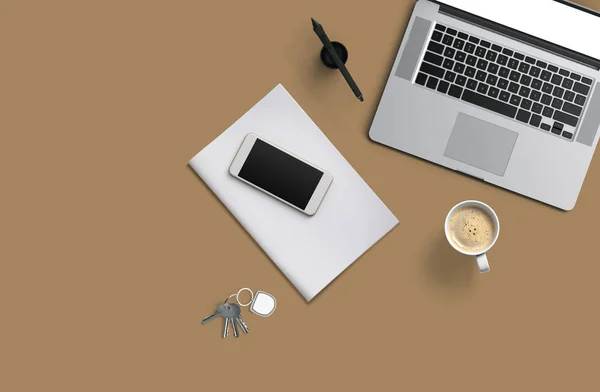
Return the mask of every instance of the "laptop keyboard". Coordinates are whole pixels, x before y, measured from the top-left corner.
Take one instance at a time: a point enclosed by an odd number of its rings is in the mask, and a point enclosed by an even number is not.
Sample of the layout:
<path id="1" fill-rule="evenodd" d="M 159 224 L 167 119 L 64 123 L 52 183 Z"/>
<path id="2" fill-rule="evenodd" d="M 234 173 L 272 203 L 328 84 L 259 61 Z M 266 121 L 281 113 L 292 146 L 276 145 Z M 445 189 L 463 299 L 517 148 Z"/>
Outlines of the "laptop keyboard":
<path id="1" fill-rule="evenodd" d="M 450 96 L 508 117 L 568 140 L 572 140 L 593 83 L 592 79 L 468 34 L 438 23 L 435 27 L 415 79 L 416 83 Z"/>

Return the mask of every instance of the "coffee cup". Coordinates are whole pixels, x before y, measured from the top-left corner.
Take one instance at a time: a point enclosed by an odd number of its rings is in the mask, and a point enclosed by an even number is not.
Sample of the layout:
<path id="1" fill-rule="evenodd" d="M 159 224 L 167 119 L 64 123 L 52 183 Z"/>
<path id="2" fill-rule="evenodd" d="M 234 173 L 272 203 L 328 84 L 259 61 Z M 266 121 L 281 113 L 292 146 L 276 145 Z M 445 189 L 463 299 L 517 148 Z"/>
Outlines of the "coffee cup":
<path id="1" fill-rule="evenodd" d="M 445 231 L 446 237 L 451 246 L 459 252 L 468 255 L 475 256 L 479 269 L 481 273 L 488 272 L 490 268 L 486 254 L 493 246 L 497 240 L 499 235 L 500 227 L 498 216 L 492 208 L 483 202 L 472 200 L 459 203 L 452 208 L 446 217 L 445 226 Z"/>

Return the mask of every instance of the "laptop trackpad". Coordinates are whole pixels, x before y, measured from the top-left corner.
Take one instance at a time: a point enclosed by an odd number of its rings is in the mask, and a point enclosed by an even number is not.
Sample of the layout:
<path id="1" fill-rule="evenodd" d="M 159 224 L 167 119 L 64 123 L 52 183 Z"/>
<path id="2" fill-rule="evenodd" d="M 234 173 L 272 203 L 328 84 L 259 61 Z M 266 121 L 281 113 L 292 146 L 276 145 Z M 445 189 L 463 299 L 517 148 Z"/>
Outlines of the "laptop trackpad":
<path id="1" fill-rule="evenodd" d="M 519 133 L 487 122 L 459 112 L 444 153 L 445 156 L 486 171 L 503 177 L 507 167 Z"/>

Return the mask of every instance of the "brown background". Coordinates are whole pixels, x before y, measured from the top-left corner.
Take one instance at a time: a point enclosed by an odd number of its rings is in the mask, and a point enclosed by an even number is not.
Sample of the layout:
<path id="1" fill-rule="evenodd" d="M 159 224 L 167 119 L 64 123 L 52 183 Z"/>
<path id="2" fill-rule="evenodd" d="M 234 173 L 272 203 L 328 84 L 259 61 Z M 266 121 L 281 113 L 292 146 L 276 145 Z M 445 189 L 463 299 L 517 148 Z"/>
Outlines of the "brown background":
<path id="1" fill-rule="evenodd" d="M 410 391 L 598 391 L 599 269 L 597 244 L 600 189 L 600 159 L 594 159 L 575 210 L 566 213 L 370 142 L 366 135 L 414 1 L 309 1 L 105 1 L 101 2 L 59 1 L 4 1 L 0 6 L 0 120 L 1 198 L 0 231 L 0 391 L 197 391 L 222 390 L 323 391 L 388 389 Z M 189 159 L 237 119 L 280 81 L 402 223 L 308 305 L 186 163 Z M 457 202 L 471 197 L 490 203 L 501 217 L 502 233 L 490 255 L 492 273 L 480 276 L 473 259 L 456 254 L 445 241 L 442 229 L 445 213 Z M 278 311 L 268 320 L 245 313 L 251 334 L 223 340 L 219 321 L 201 327 L 200 322 L 227 295 L 245 286 L 270 292 L 278 298 Z M 343 41 L 351 51 L 348 66 L 366 97 L 364 104 L 355 99 L 341 76 L 318 65 L 319 42 L 310 26 L 310 16 L 319 19 L 332 39 Z M 600 9 L 600 0 L 582 0 L 583 4 Z"/>

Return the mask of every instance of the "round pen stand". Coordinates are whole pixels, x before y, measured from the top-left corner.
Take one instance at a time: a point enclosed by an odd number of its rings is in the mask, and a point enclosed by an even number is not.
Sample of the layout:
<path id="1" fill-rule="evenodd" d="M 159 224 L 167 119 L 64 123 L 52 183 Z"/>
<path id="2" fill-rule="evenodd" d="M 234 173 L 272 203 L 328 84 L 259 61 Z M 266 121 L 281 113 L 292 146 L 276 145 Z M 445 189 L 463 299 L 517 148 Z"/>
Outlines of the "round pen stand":
<path id="1" fill-rule="evenodd" d="M 348 51 L 346 47 L 342 44 L 335 41 L 331 41 L 332 45 L 338 56 L 345 65 L 348 59 Z M 332 69 L 336 69 L 338 68 L 335 63 L 333 59 L 325 47 L 323 47 L 320 53 L 320 58 L 323 64 L 327 67 Z"/>

